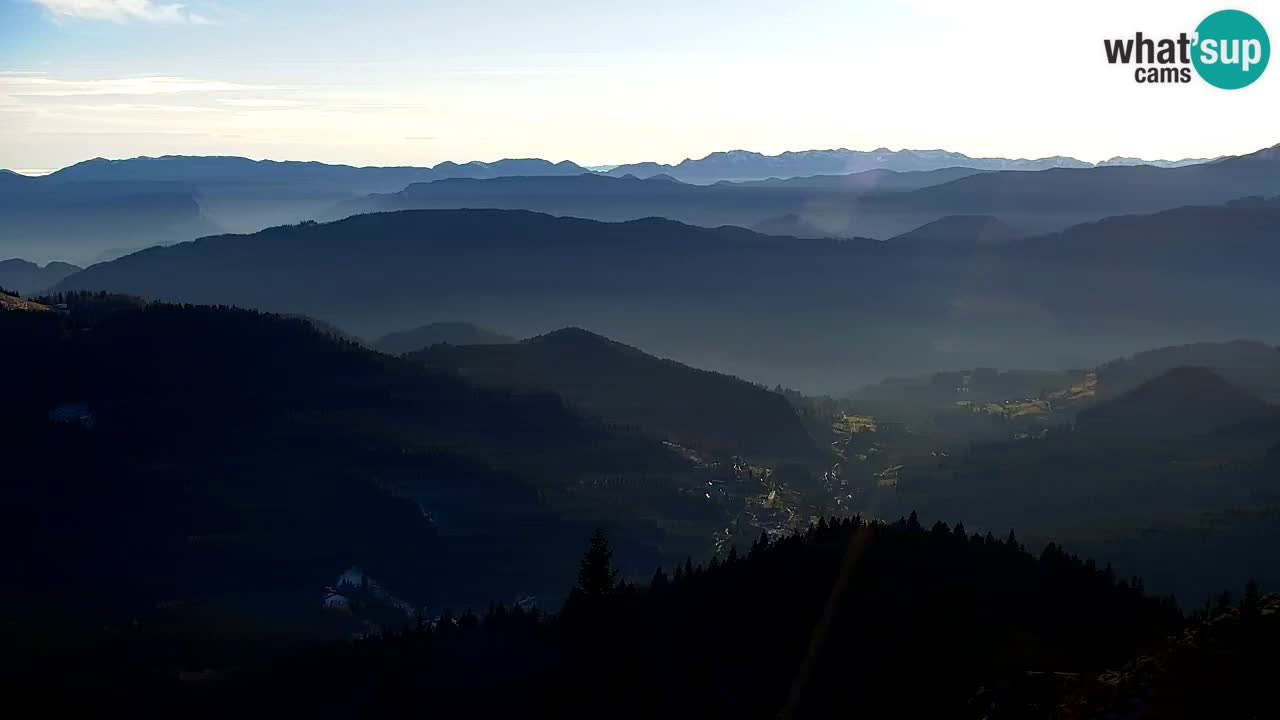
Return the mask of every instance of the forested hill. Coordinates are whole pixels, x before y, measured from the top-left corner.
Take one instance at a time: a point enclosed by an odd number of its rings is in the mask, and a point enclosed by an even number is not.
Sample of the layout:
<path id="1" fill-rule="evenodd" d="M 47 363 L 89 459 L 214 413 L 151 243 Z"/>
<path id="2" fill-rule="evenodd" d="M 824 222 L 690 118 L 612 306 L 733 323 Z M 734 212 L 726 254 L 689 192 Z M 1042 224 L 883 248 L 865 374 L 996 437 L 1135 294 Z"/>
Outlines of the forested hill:
<path id="1" fill-rule="evenodd" d="M 577 476 L 610 472 L 661 474 L 684 465 L 654 441 L 614 432 L 567 409 L 556 395 L 474 388 L 453 376 L 343 342 L 300 320 L 235 309 L 146 303 L 117 297 L 69 295 L 52 299 L 69 305 L 68 312 L 0 312 L 0 344 L 21 356 L 0 378 L 6 483 L 0 488 L 0 528 L 5 542 L 4 568 L 17 592 L 0 601 L 7 612 L 68 607 L 61 621 L 97 623 L 166 601 L 202 608 L 210 603 L 237 616 L 304 624 L 320 610 L 321 590 L 347 568 L 358 564 L 416 607 L 478 603 L 518 594 L 561 593 L 572 573 L 572 548 L 591 528 L 551 505 L 545 494 L 569 492 Z M 651 529 L 630 534 L 628 554 L 652 563 L 663 534 Z M 628 512 L 600 501 L 576 503 L 597 522 L 626 526 Z"/>
<path id="2" fill-rule="evenodd" d="M 501 387 L 525 387 L 556 392 L 585 411 L 614 423 L 635 426 L 654 436 L 701 450 L 781 458 L 812 458 L 818 450 L 789 403 L 782 396 L 733 377 L 650 356 L 637 349 L 579 328 L 568 328 L 514 344 L 457 346 L 440 344 L 409 356 L 431 366 L 453 370 L 476 382 Z"/>
<path id="3" fill-rule="evenodd" d="M 332 646 L 262 670 L 211 677 L 198 696 L 222 702 L 201 707 L 215 715 L 243 709 L 376 717 L 416 715 L 486 717 L 652 717 L 821 718 L 852 715 L 872 717 L 1047 717 L 1047 715 L 990 715 L 1054 701 L 1059 688 L 1050 685 L 1025 698 L 999 689 L 1031 672 L 1095 673 L 1116 666 L 1178 626 L 1181 617 L 1166 604 L 1145 596 L 1139 587 L 1049 545 L 1037 558 L 1021 549 L 1015 538 L 968 535 L 962 526 L 921 528 L 914 516 L 889 526 L 852 519 L 820 523 L 807 533 L 771 542 L 762 538 L 746 551 L 696 568 L 690 564 L 657 573 L 640 587 L 620 582 L 611 568 L 609 544 L 598 535 L 580 564 L 578 582 L 559 618 L 547 619 L 497 605 L 485 617 L 451 616 L 377 638 Z M 190 712 L 188 688 L 176 687 L 179 712 Z"/>
<path id="4" fill-rule="evenodd" d="M 1162 374 L 1180 367 L 1206 367 L 1224 380 L 1268 402 L 1280 403 L 1280 347 L 1256 341 L 1236 340 L 1229 342 L 1216 343 L 1206 342 L 1153 349 L 1109 362 L 1097 368 L 1099 396 L 1117 397 Z"/>
<path id="5" fill-rule="evenodd" d="M 164 248 L 153 248 L 91 267 L 62 281 L 60 290 L 105 290 L 170 301 L 221 303 L 317 317 L 366 338 L 451 316 L 525 337 L 581 324 L 649 352 L 772 385 L 780 383 L 808 391 L 947 367 L 1084 367 L 1144 348 L 1199 339 L 1250 337 L 1272 340 L 1275 322 L 1265 309 L 1280 300 L 1273 274 L 1280 212 L 1272 201 L 1178 210 L 1077 226 L 1063 233 L 992 245 L 919 243 L 904 250 L 877 240 L 804 240 L 767 236 L 736 228 L 700 228 L 655 218 L 617 223 L 500 210 L 423 210 L 355 216 L 334 223 L 278 227 L 249 236 L 216 236 Z M 1091 343 L 1081 343 L 1069 330 L 1091 327 Z"/>
<path id="6" fill-rule="evenodd" d="M 516 339 L 497 332 L 465 322 L 434 322 L 426 325 L 387 334 L 372 343 L 373 348 L 389 354 L 402 354 L 425 349 L 440 344 L 447 344 L 456 346 L 469 345 L 488 345 L 512 343 Z"/>
<path id="7" fill-rule="evenodd" d="M 1246 391 L 1226 381 L 1212 371 L 1202 367 L 1180 367 L 1168 371 L 1115 398 L 1103 402 L 1080 413 L 1077 419 L 1077 427 L 1083 431 L 1119 434 L 1135 434 L 1166 437 L 1202 434 L 1238 423 L 1280 414 L 1280 408 L 1269 405 Z"/>

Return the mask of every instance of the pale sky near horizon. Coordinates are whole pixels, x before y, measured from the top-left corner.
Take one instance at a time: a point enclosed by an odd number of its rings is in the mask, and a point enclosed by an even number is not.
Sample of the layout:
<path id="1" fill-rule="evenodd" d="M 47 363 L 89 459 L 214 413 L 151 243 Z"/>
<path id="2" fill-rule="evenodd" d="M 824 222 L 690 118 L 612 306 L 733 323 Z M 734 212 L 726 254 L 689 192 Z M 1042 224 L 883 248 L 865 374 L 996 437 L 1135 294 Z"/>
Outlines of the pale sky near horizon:
<path id="1" fill-rule="evenodd" d="M 372 165 L 432 165 L 439 162 L 535 157 L 593 165 L 645 161 L 674 162 L 720 150 L 745 149 L 768 153 L 819 148 L 942 148 L 978 156 L 1033 157 L 1069 155 L 1093 162 L 1117 155 L 1172 159 L 1245 153 L 1280 142 L 1280 66 L 1243 90 L 1221 91 L 1197 80 L 1190 85 L 1138 85 L 1129 69 L 1105 63 L 1102 38 L 1190 33 L 1205 15 L 1228 6 L 1251 12 L 1278 38 L 1280 7 L 1272 0 L 1225 4 L 1192 0 L 876 0 L 541 0 L 184 0 L 0 0 L 0 168 L 42 173 L 89 158 L 174 154 L 212 154 Z"/>

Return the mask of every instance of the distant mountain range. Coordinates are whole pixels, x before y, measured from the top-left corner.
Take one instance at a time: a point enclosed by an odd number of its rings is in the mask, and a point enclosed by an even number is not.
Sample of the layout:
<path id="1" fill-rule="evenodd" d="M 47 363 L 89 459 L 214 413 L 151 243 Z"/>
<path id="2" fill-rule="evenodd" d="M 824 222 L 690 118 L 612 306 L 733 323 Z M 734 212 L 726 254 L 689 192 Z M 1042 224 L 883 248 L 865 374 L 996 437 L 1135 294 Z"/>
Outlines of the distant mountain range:
<path id="1" fill-rule="evenodd" d="M 629 174 L 643 178 L 664 174 L 683 182 L 747 181 L 825 175 L 843 175 L 878 169 L 898 171 L 924 171 L 951 168 L 983 170 L 1039 170 L 1057 167 L 1081 168 L 1117 165 L 1146 165 L 1172 167 L 1201 163 L 1207 159 L 1153 160 L 1118 156 L 1096 164 L 1061 156 L 1036 159 L 980 158 L 943 150 L 853 150 L 843 149 L 791 151 L 771 156 L 744 150 L 714 152 L 700 159 L 688 159 L 674 165 L 651 162 L 585 167 L 567 160 L 556 163 L 538 158 L 503 159 L 491 162 L 442 162 L 434 166 L 354 166 L 307 161 L 254 160 L 233 156 L 169 156 L 116 159 L 96 158 L 71 165 L 44 176 L 62 181 L 78 181 L 259 182 L 323 182 L 346 185 L 358 192 L 387 192 L 411 183 L 463 177 L 480 179 L 507 176 L 559 175 L 598 172 L 621 177 Z M 0 175 L 28 178 L 11 170 L 0 169 Z"/>
<path id="2" fill-rule="evenodd" d="M 441 163 L 432 167 L 362 167 L 314 162 L 255 160 L 232 156 L 163 156 L 113 160 L 97 158 L 72 165 L 35 180 L 47 182 L 172 182 L 195 185 L 295 183 L 338 186 L 353 192 L 383 192 L 401 188 L 410 183 L 462 177 L 479 179 L 515 175 L 528 176 L 579 174 L 589 171 L 569 161 L 557 163 L 540 159 L 504 159 L 493 162 Z"/>
<path id="3" fill-rule="evenodd" d="M 0 254 L 41 262 L 60 260 L 85 264 L 118 257 L 122 249 L 180 242 L 223 231 L 251 232 L 271 226 L 387 209 L 486 207 L 534 210 L 610 221 L 659 216 L 710 226 L 726 224 L 768 227 L 803 237 L 864 235 L 886 239 L 949 214 L 992 214 L 1019 227 L 1042 233 L 1118 212 L 1147 212 L 1193 202 L 1220 202 L 1244 195 L 1280 192 L 1262 179 L 1252 183 L 1225 182 L 1217 194 L 1210 190 L 1173 197 L 1163 188 L 1169 178 L 1148 174 L 1162 167 L 1133 167 L 1130 159 L 1116 159 L 1100 169 L 1067 157 L 1028 161 L 970 157 L 943 151 L 840 151 L 786 153 L 772 157 L 736 151 L 669 166 L 647 163 L 597 173 L 568 161 L 556 163 L 536 158 L 460 163 L 445 162 L 432 167 L 357 167 L 311 162 L 256 161 L 238 157 L 172 156 L 89 160 L 38 178 L 0 172 Z M 1042 181 L 1023 193 L 1042 194 L 1031 207 L 1005 200 L 1001 209 L 982 195 L 1039 168 L 1060 172 L 1131 171 L 1108 175 L 1131 192 L 1106 192 L 1103 202 L 1084 207 L 1070 189 L 1079 186 L 1093 193 L 1096 179 L 1070 175 L 1056 181 L 1070 186 L 1056 206 L 1052 195 L 1065 189 Z M 1008 170 L 1017 176 L 916 196 L 914 191 Z M 1135 183 L 1152 184 L 1160 202 L 1125 202 L 1144 192 Z M 1158 165 L 1194 170 L 1183 161 Z M 625 186 L 589 183 L 627 179 Z"/>
<path id="4" fill-rule="evenodd" d="M 868 151 L 843 149 L 794 151 L 771 156 L 743 150 L 712 153 L 701 159 L 687 159 L 675 165 L 647 162 L 614 166 L 607 174 L 617 176 L 633 175 L 642 178 L 663 173 L 684 182 L 707 184 L 725 180 L 738 181 L 854 173 L 877 169 L 900 171 L 922 171 L 959 167 L 988 171 L 1013 170 L 1033 171 L 1054 168 L 1091 168 L 1095 164 L 1068 157 L 1057 156 L 1038 159 L 974 158 L 964 154 L 942 150 L 891 150 L 884 148 Z M 1173 167 L 1204 162 L 1201 158 L 1171 161 L 1115 157 L 1096 166 L 1125 165 L 1150 165 L 1160 167 Z"/>
<path id="5" fill-rule="evenodd" d="M 1280 303 L 1273 270 L 1280 262 L 1280 199 L 1178 209 L 1075 226 L 1063 232 L 992 244 L 899 243 L 864 239 L 810 240 L 762 235 L 735 227 L 703 228 L 655 218 L 613 224 L 518 211 L 434 210 L 361 215 L 333 223 L 278 227 L 254 235 L 216 236 L 166 248 L 154 248 L 89 268 L 64 280 L 58 289 L 109 290 L 154 298 L 242 306 L 311 315 L 364 338 L 434 321 L 462 318 L 520 338 L 582 324 L 651 353 L 772 385 L 781 382 L 809 390 L 843 390 L 887 376 L 952 367 L 1084 367 L 1154 346 L 1242 337 L 1276 340 L 1272 307 Z M 609 185 L 652 182 L 590 177 L 560 179 Z"/>
<path id="6" fill-rule="evenodd" d="M 572 163 L 529 159 L 503 160 L 491 163 L 442 163 L 432 168 L 406 167 L 356 167 L 310 162 L 255 161 L 238 157 L 165 156 L 120 160 L 94 159 L 37 178 L 3 173 L 0 182 L 0 253 L 36 260 L 72 259 L 85 264 L 118 254 L 118 248 L 136 248 L 190 240 L 203 235 L 227 231 L 252 232 L 269 226 L 311 219 L 338 202 L 369 193 L 392 192 L 412 183 L 451 178 L 490 178 L 508 175 L 532 176 L 578 174 L 588 171 Z"/>
<path id="7" fill-rule="evenodd" d="M 1120 166 L 1050 169 L 1037 172 L 949 169 L 901 172 L 879 169 L 851 175 L 696 185 L 666 179 L 585 175 L 570 177 L 512 177 L 487 180 L 449 180 L 411 185 L 400 192 L 366 197 L 339 204 L 322 215 L 322 219 L 336 219 L 359 213 L 407 209 L 483 208 L 521 209 L 607 221 L 622 221 L 658 216 L 703 226 L 738 225 L 796 237 L 870 237 L 888 239 L 951 215 L 988 215 L 1029 234 L 1051 232 L 1114 215 L 1155 212 L 1187 205 L 1219 204 L 1250 195 L 1280 195 L 1280 146 L 1248 155 L 1182 167 Z"/>
<path id="8" fill-rule="evenodd" d="M 967 167 L 956 166 L 930 170 L 912 171 L 902 171 L 883 169 L 874 169 L 845 174 L 831 174 L 732 182 L 724 179 L 718 183 L 748 188 L 775 188 L 859 194 L 873 192 L 913 190 L 943 183 L 981 173 L 986 171 Z M 658 175 L 652 177 L 672 179 L 670 175 Z"/>
<path id="9" fill-rule="evenodd" d="M 1224 155 L 1216 158 L 1192 158 L 1173 161 L 1167 160 L 1145 160 L 1140 158 L 1115 156 L 1110 159 L 1094 164 L 1099 167 L 1112 166 L 1125 166 L 1148 165 L 1159 167 L 1179 167 L 1203 163 L 1223 159 Z"/>

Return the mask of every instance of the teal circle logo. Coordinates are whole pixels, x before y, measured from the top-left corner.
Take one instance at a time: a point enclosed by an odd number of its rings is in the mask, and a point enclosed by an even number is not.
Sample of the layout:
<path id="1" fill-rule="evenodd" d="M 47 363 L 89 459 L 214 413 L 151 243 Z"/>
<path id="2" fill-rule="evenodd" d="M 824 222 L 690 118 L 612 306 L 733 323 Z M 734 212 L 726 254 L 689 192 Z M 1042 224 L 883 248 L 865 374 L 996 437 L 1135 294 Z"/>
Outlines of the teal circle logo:
<path id="1" fill-rule="evenodd" d="M 1250 85 L 1260 77 L 1267 65 L 1270 53 L 1269 38 L 1262 24 L 1251 15 L 1240 10 L 1222 10 L 1208 16 L 1196 27 L 1197 39 L 1192 60 L 1197 73 L 1209 84 L 1222 89 L 1239 89 Z"/>

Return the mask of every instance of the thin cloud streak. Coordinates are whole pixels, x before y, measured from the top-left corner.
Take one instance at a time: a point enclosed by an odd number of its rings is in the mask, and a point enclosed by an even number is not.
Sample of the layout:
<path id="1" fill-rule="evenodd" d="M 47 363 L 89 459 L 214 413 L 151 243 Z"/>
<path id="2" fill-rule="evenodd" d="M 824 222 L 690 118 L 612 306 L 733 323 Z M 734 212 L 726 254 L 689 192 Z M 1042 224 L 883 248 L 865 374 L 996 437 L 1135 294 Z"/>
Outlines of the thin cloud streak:
<path id="1" fill-rule="evenodd" d="M 10 73 L 0 74 L 0 93 L 18 97 L 58 97 L 136 95 L 163 95 L 179 93 L 201 93 L 255 91 L 276 91 L 286 89 L 279 86 L 246 84 L 172 76 L 156 76 L 95 80 L 60 80 L 41 75 Z"/>
<path id="2" fill-rule="evenodd" d="M 169 24 L 212 24 L 211 19 L 190 11 L 182 3 L 164 3 L 151 0 L 34 0 L 56 18 L 124 23 L 132 21 Z"/>

